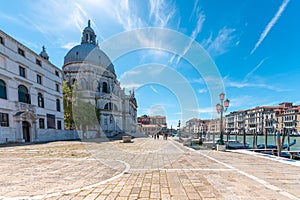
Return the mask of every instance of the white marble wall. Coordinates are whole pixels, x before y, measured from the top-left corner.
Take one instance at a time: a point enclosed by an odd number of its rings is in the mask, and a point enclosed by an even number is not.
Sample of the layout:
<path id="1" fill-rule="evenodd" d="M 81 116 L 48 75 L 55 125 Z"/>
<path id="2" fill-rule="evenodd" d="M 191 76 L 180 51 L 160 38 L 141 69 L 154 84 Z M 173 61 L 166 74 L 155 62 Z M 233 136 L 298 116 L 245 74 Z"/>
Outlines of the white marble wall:
<path id="1" fill-rule="evenodd" d="M 18 140 L 17 135 L 20 131 L 14 116 L 17 112 L 22 111 L 26 112 L 26 110 L 21 110 L 16 106 L 16 102 L 18 102 L 18 85 L 25 85 L 29 91 L 31 99 L 31 105 L 34 109 L 34 114 L 37 118 L 37 124 L 36 129 L 38 138 L 39 134 L 47 130 L 47 125 L 46 114 L 50 114 L 55 115 L 56 121 L 60 119 L 62 128 L 64 128 L 64 124 L 63 120 L 64 116 L 63 109 L 62 80 L 62 75 L 61 70 L 31 50 L 1 31 L 0 30 L 0 35 L 4 40 L 4 45 L 0 44 L 0 79 L 6 82 L 7 99 L 0 99 L 0 112 L 9 114 L 9 127 L 0 127 L 0 142 L 4 142 L 9 141 L 13 142 Z M 40 91 L 44 97 L 44 108 L 38 108 L 37 95 Z M 39 129 L 38 118 L 45 118 L 45 129 Z M 26 69 L 26 77 L 24 78 L 19 75 L 19 65 Z M 60 99 L 60 106 L 61 110 L 60 112 L 56 111 L 56 99 Z M 42 84 L 37 84 L 37 73 L 42 77 Z M 18 53 L 18 47 L 25 51 L 25 57 L 24 57 Z M 42 66 L 36 65 L 36 59 L 41 60 Z M 28 120 L 33 131 L 35 125 L 32 121 Z M 48 130 L 49 134 L 52 131 L 54 135 L 59 130 Z M 56 91 L 56 84 L 59 84 L 59 91 Z M 59 76 L 55 75 L 55 71 L 59 72 Z M 35 140 L 35 135 L 32 135 L 32 139 Z"/>

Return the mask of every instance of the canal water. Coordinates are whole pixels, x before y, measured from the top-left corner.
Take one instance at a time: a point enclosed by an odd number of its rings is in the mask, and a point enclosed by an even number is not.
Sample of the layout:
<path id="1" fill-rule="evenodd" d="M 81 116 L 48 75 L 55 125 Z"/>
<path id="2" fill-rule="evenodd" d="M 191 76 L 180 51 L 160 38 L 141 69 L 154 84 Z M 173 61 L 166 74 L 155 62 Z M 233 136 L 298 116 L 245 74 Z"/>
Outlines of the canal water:
<path id="1" fill-rule="evenodd" d="M 291 135 L 290 139 L 290 143 L 292 143 L 296 138 L 296 144 L 290 147 L 291 150 L 300 150 L 300 137 L 292 137 Z M 268 135 L 268 145 L 275 145 L 275 140 L 276 138 L 272 135 Z M 246 137 L 246 141 L 252 148 L 253 142 L 253 135 L 247 135 Z M 266 137 L 262 135 L 258 135 L 257 142 L 257 144 L 264 144 L 265 138 Z M 243 137 L 242 135 L 238 135 L 237 138 L 242 144 L 243 142 Z M 233 140 L 235 140 L 235 135 L 230 135 L 230 139 Z M 287 144 L 288 140 L 288 138 L 286 135 L 284 143 Z M 226 142 L 227 138 L 227 135 L 224 135 L 224 139 Z M 282 141 L 282 136 L 281 139 Z"/>

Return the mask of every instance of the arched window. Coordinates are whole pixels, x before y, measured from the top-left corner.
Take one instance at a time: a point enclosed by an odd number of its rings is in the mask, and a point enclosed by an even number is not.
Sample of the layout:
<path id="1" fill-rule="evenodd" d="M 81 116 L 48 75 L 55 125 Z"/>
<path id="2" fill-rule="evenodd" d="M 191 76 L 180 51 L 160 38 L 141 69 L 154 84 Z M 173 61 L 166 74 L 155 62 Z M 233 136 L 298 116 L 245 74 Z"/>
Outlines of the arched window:
<path id="1" fill-rule="evenodd" d="M 42 94 L 40 93 L 38 93 L 38 107 L 44 108 L 44 99 Z"/>
<path id="2" fill-rule="evenodd" d="M 112 103 L 107 103 L 106 105 L 105 103 L 104 110 L 112 110 Z"/>
<path id="3" fill-rule="evenodd" d="M 115 104 L 111 103 L 107 103 L 106 105 L 105 103 L 104 110 L 111 110 L 118 111 L 118 108 Z"/>
<path id="4" fill-rule="evenodd" d="M 105 82 L 103 82 L 102 92 L 105 93 L 109 93 L 108 88 L 108 84 Z"/>
<path id="5" fill-rule="evenodd" d="M 6 83 L 4 81 L 0 79 L 0 98 L 7 99 L 6 87 Z"/>
<path id="6" fill-rule="evenodd" d="M 77 84 L 77 80 L 75 78 L 73 79 L 72 79 L 71 83 L 71 87 L 72 87 Z"/>
<path id="7" fill-rule="evenodd" d="M 56 99 L 56 110 L 60 112 L 61 111 L 60 106 L 60 100 L 58 99 Z"/>
<path id="8" fill-rule="evenodd" d="M 19 85 L 18 90 L 18 96 L 19 102 L 22 102 L 30 104 L 31 100 L 30 102 L 30 95 L 27 88 L 23 85 Z"/>

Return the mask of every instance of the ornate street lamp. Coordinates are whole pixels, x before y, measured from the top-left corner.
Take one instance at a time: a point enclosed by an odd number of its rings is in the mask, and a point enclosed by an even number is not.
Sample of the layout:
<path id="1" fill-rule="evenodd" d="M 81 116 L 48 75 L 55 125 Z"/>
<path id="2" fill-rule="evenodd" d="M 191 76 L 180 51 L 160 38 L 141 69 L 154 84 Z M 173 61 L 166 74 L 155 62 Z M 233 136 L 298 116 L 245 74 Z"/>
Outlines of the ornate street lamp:
<path id="1" fill-rule="evenodd" d="M 181 121 L 179 119 L 178 123 L 178 127 L 177 125 L 178 129 L 177 135 L 181 141 L 181 136 L 180 129 Z"/>
<path id="2" fill-rule="evenodd" d="M 225 95 L 226 94 L 222 93 L 219 95 L 220 99 L 220 103 L 217 104 L 216 107 L 217 112 L 220 114 L 220 138 L 218 144 L 220 145 L 224 145 L 224 141 L 223 137 L 222 126 L 223 125 L 222 120 L 223 116 L 223 112 L 227 112 L 226 111 L 229 106 L 229 102 L 230 102 L 227 98 L 224 102 Z"/>

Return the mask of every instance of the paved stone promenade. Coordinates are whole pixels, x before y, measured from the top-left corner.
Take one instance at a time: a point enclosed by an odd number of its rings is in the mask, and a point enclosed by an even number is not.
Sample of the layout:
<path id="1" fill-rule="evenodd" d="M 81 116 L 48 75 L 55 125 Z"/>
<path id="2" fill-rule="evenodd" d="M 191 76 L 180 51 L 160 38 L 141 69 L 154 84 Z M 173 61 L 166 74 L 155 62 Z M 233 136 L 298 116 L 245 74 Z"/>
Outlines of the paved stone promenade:
<path id="1" fill-rule="evenodd" d="M 103 142 L 57 142 L 0 148 L 0 199 L 121 199 L 176 199 L 180 200 L 189 199 L 267 199 L 300 199 L 300 170 L 299 163 L 263 156 L 256 156 L 235 152 L 221 152 L 202 150 L 197 151 L 191 150 L 172 140 L 155 140 L 151 138 L 136 138 L 133 143 L 123 143 L 119 141 Z"/>

